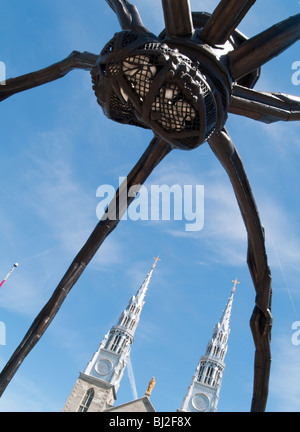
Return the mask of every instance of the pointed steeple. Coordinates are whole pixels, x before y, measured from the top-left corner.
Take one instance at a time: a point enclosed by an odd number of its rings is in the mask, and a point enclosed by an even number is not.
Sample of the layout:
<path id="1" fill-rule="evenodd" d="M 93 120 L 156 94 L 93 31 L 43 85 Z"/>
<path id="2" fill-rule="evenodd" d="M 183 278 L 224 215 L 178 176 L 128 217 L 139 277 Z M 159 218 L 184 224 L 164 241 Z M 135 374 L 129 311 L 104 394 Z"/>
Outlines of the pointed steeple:
<path id="1" fill-rule="evenodd" d="M 148 289 L 153 272 L 156 266 L 158 261 L 160 261 L 159 257 L 156 258 L 154 258 L 154 262 L 149 273 L 147 275 L 144 281 L 134 297 L 132 297 L 128 305 L 126 310 L 122 313 L 119 319 L 118 325 L 122 325 L 128 329 L 129 328 L 133 334 L 133 336 L 140 318 L 141 312 L 144 306 L 145 302 L 144 300 Z"/>
<path id="2" fill-rule="evenodd" d="M 232 309 L 233 299 L 236 289 L 236 285 L 240 283 L 237 279 L 237 278 L 233 281 L 234 285 L 231 291 L 231 295 L 228 300 L 228 302 L 225 309 L 224 310 L 221 318 L 219 324 L 220 322 L 220 326 L 222 326 L 224 330 L 230 332 L 229 325 L 231 314 Z"/>
<path id="3" fill-rule="evenodd" d="M 116 325 L 112 327 L 108 333 L 104 338 L 93 358 L 87 367 L 84 373 L 87 375 L 93 375 L 114 385 L 116 393 L 118 389 L 126 366 L 128 358 L 134 338 L 135 332 L 138 325 L 143 307 L 145 303 L 145 298 L 153 272 L 160 258 L 155 258 L 155 262 L 152 266 L 150 271 L 137 292 L 130 300 L 126 309 L 122 312 Z"/>
<path id="4" fill-rule="evenodd" d="M 81 373 L 65 406 L 63 411 L 103 411 L 110 407 L 112 407 L 116 399 L 116 394 L 126 367 L 131 347 L 134 340 L 135 333 L 145 302 L 145 298 L 153 272 L 159 260 L 157 257 L 142 285 L 140 287 L 136 294 L 131 298 L 127 307 L 122 313 L 116 325 L 111 328 L 102 341 L 98 349 L 93 356 L 92 360 L 88 364 L 84 373 Z"/>
<path id="5" fill-rule="evenodd" d="M 213 412 L 217 411 L 217 407 L 223 374 L 225 367 L 224 359 L 228 348 L 228 339 L 230 332 L 229 324 L 232 310 L 233 300 L 236 289 L 236 285 L 240 282 L 236 279 L 226 306 L 219 321 L 214 328 L 213 335 L 207 346 L 205 355 L 201 357 L 186 396 L 183 401 L 182 408 L 178 411 L 185 411 L 189 412 L 194 411 L 208 411 Z"/>
<path id="6" fill-rule="evenodd" d="M 134 338 L 135 333 L 145 302 L 144 300 L 148 289 L 153 272 L 159 259 L 157 257 L 150 271 L 135 296 L 132 297 L 128 305 L 119 318 L 117 325 L 113 326 L 100 345 L 92 360 L 88 365 L 85 371 L 85 375 L 93 374 L 94 370 L 99 377 L 99 370 L 102 378 L 114 385 L 116 393 L 117 391 L 127 363 L 127 361 Z M 111 362 L 110 367 L 108 366 L 109 361 L 108 357 L 112 357 L 118 361 Z M 99 359 L 104 352 L 107 358 L 105 361 Z"/>

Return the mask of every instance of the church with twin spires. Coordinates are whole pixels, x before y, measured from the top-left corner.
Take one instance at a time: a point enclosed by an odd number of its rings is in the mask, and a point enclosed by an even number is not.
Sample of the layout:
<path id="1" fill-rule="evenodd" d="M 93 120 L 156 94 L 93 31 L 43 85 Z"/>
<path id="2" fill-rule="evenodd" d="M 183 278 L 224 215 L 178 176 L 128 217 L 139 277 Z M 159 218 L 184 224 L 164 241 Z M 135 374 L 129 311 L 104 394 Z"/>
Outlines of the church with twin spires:
<path id="1" fill-rule="evenodd" d="M 155 384 L 155 378 L 150 381 L 148 389 L 143 397 L 118 406 L 114 406 L 117 397 L 117 393 L 126 367 L 136 331 L 145 302 L 145 298 L 151 278 L 160 258 L 156 258 L 149 273 L 136 294 L 131 298 L 127 307 L 122 313 L 116 325 L 112 327 L 102 341 L 99 347 L 88 364 L 84 372 L 80 374 L 63 408 L 63 412 L 156 412 L 150 400 L 151 393 Z M 228 346 L 228 339 L 230 331 L 229 325 L 234 295 L 238 281 L 236 279 L 227 303 L 219 322 L 215 325 L 212 337 L 207 346 L 205 354 L 201 357 L 180 408 L 176 410 L 180 412 L 216 412 L 219 399 L 223 374 L 225 367 L 224 361 Z"/>

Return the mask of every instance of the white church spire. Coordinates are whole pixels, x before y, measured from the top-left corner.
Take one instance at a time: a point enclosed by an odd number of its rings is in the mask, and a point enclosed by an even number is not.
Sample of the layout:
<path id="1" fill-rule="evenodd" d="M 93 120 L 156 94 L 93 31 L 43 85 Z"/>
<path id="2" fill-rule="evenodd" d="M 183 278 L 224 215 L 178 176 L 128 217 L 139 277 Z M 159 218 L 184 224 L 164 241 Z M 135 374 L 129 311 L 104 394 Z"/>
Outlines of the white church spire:
<path id="1" fill-rule="evenodd" d="M 116 395 L 125 369 L 137 326 L 145 303 L 145 298 L 153 272 L 160 258 L 155 258 L 155 262 L 143 283 L 135 295 L 131 299 L 127 307 L 121 315 L 116 325 L 111 328 L 102 341 L 98 349 L 93 356 L 92 360 L 88 364 L 84 373 L 81 373 L 67 401 L 63 410 L 65 412 L 88 411 L 93 412 L 104 411 L 113 406 L 117 396 Z"/>
<path id="2" fill-rule="evenodd" d="M 104 338 L 97 351 L 88 365 L 84 373 L 90 375 L 100 378 L 114 385 L 115 392 L 117 392 L 125 369 L 132 344 L 134 340 L 134 335 L 140 319 L 141 313 L 145 303 L 145 298 L 153 272 L 159 260 L 157 257 L 142 285 L 137 292 L 131 299 L 127 307 L 122 313 L 116 325 L 112 327 L 108 333 Z"/>
<path id="3" fill-rule="evenodd" d="M 236 290 L 236 285 L 240 282 L 236 279 L 233 287 L 229 298 L 225 308 L 219 321 L 214 328 L 213 335 L 207 346 L 205 355 L 201 357 L 186 396 L 183 401 L 180 411 L 191 412 L 191 411 L 200 412 L 213 412 L 217 411 L 217 407 L 225 365 L 224 361 L 228 346 L 228 339 L 230 331 L 229 325 L 232 309 L 234 295 Z"/>
<path id="4" fill-rule="evenodd" d="M 122 315 L 128 311 L 128 309 L 130 310 L 137 311 L 135 312 L 136 318 L 136 325 L 140 319 L 140 315 L 145 303 L 145 301 L 144 300 L 148 289 L 153 272 L 156 266 L 158 261 L 160 261 L 159 257 L 156 258 L 154 258 L 154 262 L 149 273 L 148 274 L 143 283 L 137 292 L 136 295 L 132 297 L 126 310 L 121 316 L 120 319 L 122 319 Z"/>
<path id="5" fill-rule="evenodd" d="M 226 331 L 230 332 L 229 325 L 231 315 L 233 299 L 236 289 L 236 285 L 240 283 L 237 279 L 237 278 L 233 281 L 234 285 L 231 291 L 231 295 L 228 300 L 228 302 L 225 309 L 224 310 L 222 316 L 220 320 L 220 325 L 222 325 L 224 329 L 224 331 Z"/>

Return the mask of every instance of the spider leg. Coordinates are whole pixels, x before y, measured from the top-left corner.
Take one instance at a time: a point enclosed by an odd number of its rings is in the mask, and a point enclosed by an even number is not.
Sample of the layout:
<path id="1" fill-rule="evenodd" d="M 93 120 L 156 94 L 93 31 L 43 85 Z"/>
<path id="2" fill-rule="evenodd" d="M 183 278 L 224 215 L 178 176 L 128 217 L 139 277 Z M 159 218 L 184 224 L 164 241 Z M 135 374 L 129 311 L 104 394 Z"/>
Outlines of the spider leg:
<path id="1" fill-rule="evenodd" d="M 126 0 L 106 0 L 106 1 L 116 14 L 120 23 L 122 30 L 133 30 L 139 33 L 145 33 L 150 34 L 149 30 L 145 27 L 143 23 L 139 13 L 136 7 Z"/>
<path id="2" fill-rule="evenodd" d="M 188 36 L 194 33 L 194 29 L 193 22 L 190 4 L 190 0 L 162 0 L 162 4 L 164 13 L 164 17 L 166 26 L 166 31 L 167 35 L 172 36 Z"/>
<path id="3" fill-rule="evenodd" d="M 210 45 L 224 44 L 229 38 L 252 6 L 256 0 L 221 0 L 217 7 L 203 28 L 200 37 Z"/>
<path id="4" fill-rule="evenodd" d="M 36 344 L 44 333 L 56 315 L 67 295 L 75 284 L 104 241 L 116 227 L 121 219 L 126 210 L 133 200 L 132 194 L 128 197 L 129 190 L 134 187 L 137 193 L 140 187 L 146 180 L 153 170 L 164 158 L 171 151 L 171 146 L 160 138 L 155 137 L 128 176 L 126 181 L 120 186 L 102 218 L 95 228 L 85 244 L 75 258 L 67 271 L 58 285 L 50 299 L 35 319 L 25 336 L 0 374 L 0 397 L 26 357 Z M 125 197 L 129 199 L 124 199 L 124 192 Z"/>
<path id="5" fill-rule="evenodd" d="M 230 70 L 234 80 L 236 80 L 256 69 L 277 56 L 300 38 L 300 14 L 297 14 L 273 26 L 254 37 L 247 40 L 238 48 L 228 54 Z"/>
<path id="6" fill-rule="evenodd" d="M 248 236 L 248 265 L 256 292 L 256 305 L 250 323 L 256 349 L 255 358 L 254 387 L 251 411 L 264 411 L 266 406 L 267 398 L 271 359 L 270 348 L 270 340 L 272 323 L 271 306 L 271 276 L 265 248 L 264 230 L 261 224 L 260 219 L 256 205 L 244 167 L 236 149 L 230 137 L 224 128 L 222 131 L 213 135 L 208 141 L 211 148 L 225 169 L 231 181 L 244 222 Z"/>
<path id="7" fill-rule="evenodd" d="M 67 58 L 44 69 L 15 78 L 8 79 L 5 84 L 0 86 L 0 102 L 9 97 L 17 93 L 48 83 L 61 78 L 74 69 L 78 69 L 91 70 L 94 66 L 97 60 L 98 56 L 87 52 L 82 52 L 74 51 Z"/>
<path id="8" fill-rule="evenodd" d="M 263 92 L 257 91 L 237 85 L 235 85 L 233 91 L 229 107 L 229 112 L 235 114 L 244 116 L 266 123 L 271 123 L 279 121 L 295 121 L 300 120 L 300 98 L 298 97 L 279 93 Z"/>

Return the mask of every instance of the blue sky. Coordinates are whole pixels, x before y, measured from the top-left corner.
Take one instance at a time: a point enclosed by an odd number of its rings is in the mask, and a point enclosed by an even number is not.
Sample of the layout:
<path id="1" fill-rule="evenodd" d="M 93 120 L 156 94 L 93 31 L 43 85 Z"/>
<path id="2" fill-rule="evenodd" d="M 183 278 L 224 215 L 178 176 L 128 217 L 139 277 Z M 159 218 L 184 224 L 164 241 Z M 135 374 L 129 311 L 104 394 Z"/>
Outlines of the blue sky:
<path id="1" fill-rule="evenodd" d="M 234 301 L 228 350 L 218 411 L 249 411 L 252 394 L 254 347 L 248 322 L 254 306 L 255 293 L 246 263 L 247 244 L 246 233 L 229 180 L 208 145 L 204 144 L 193 152 L 173 151 L 158 168 L 145 184 L 204 185 L 204 228 L 198 232 L 186 232 L 185 221 L 123 221 L 105 243 L 69 295 L 52 324 L 22 365 L 0 400 L 0 411 L 61 411 L 80 371 L 84 370 L 105 334 L 115 323 L 131 297 L 139 287 L 157 255 L 161 257 L 153 276 L 131 354 L 131 362 L 139 398 L 143 395 L 153 375 L 157 383 L 150 399 L 157 411 L 175 411 L 180 407 L 200 357 L 224 308 L 235 278 L 240 280 Z M 16 260 L 20 265 L 0 291 L 0 320 L 6 327 L 6 346 L 0 346 L 0 367 L 4 366 L 40 310 L 48 300 L 73 258 L 97 223 L 96 210 L 99 200 L 95 192 L 103 184 L 118 186 L 119 177 L 127 175 L 152 138 L 152 132 L 113 123 L 104 116 L 93 94 L 89 72 L 73 71 L 63 79 L 15 96 L 0 104 L 1 125 L 0 176 L 1 186 L 0 237 L 0 273 L 4 277 Z M 272 363 L 268 411 L 300 411 L 300 347 L 292 343 L 293 323 L 300 320 L 299 262 L 300 258 L 300 212 L 299 189 L 300 123 L 266 125 L 231 114 L 226 125 L 246 167 L 266 233 L 267 250 L 273 277 L 273 304 Z M 2 42 L 0 60 L 6 64 L 7 77 L 18 76 L 47 66 L 66 57 L 72 50 L 89 51 L 97 54 L 119 28 L 117 19 L 104 0 L 63 0 L 11 0 L 1 4 L 2 24 L 0 30 Z M 300 86 L 292 84 L 293 62 L 300 61 L 299 42 L 264 67 L 256 89 L 300 95 Z M 257 1 L 238 28 L 249 37 L 300 11 L 298 0 Z M 135 0 L 145 24 L 157 35 L 164 27 L 161 0 Z M 118 404 L 132 400 L 134 395 L 126 372 L 118 393 Z M 191 0 L 192 10 L 212 12 L 218 2 L 214 0 Z"/>

